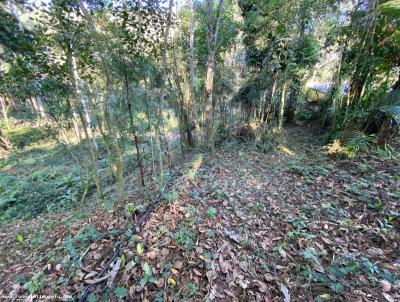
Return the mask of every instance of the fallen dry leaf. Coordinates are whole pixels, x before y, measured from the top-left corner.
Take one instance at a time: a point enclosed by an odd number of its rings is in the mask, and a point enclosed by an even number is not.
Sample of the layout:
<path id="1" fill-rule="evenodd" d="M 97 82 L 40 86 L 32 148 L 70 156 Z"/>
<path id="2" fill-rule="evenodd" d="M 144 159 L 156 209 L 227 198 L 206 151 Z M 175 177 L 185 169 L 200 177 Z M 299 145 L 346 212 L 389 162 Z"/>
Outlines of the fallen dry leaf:
<path id="1" fill-rule="evenodd" d="M 193 269 L 194 274 L 198 276 L 202 276 L 203 274 L 199 271 L 197 269 Z"/>
<path id="2" fill-rule="evenodd" d="M 386 301 L 391 302 L 395 302 L 395 300 L 391 295 L 387 293 L 383 293 L 383 295 L 386 300 Z"/>
<path id="3" fill-rule="evenodd" d="M 291 301 L 290 294 L 290 293 L 287 287 L 282 283 L 280 283 L 280 289 L 284 296 L 284 302 L 289 302 Z"/>
<path id="4" fill-rule="evenodd" d="M 151 259 L 155 259 L 157 257 L 157 253 L 154 251 L 150 251 L 146 253 L 146 258 Z"/>
<path id="5" fill-rule="evenodd" d="M 164 284 L 164 280 L 165 279 L 161 278 L 159 279 L 158 279 L 154 282 L 155 284 L 158 288 L 162 288 Z"/>
<path id="6" fill-rule="evenodd" d="M 183 265 L 183 262 L 181 261 L 177 261 L 174 263 L 174 267 L 179 270 L 182 269 Z"/>
<path id="7" fill-rule="evenodd" d="M 268 284 L 266 284 L 263 282 L 259 280 L 253 280 L 253 282 L 257 285 L 260 292 L 265 293 L 269 291 L 269 289 L 267 285 Z"/>
<path id="8" fill-rule="evenodd" d="M 264 273 L 264 277 L 266 281 L 270 282 L 274 280 L 274 278 L 270 273 L 266 273 L 265 275 Z"/>
<path id="9" fill-rule="evenodd" d="M 385 292 L 386 293 L 391 291 L 391 287 L 392 287 L 391 283 L 386 280 L 381 280 L 382 288 L 383 292 Z"/>

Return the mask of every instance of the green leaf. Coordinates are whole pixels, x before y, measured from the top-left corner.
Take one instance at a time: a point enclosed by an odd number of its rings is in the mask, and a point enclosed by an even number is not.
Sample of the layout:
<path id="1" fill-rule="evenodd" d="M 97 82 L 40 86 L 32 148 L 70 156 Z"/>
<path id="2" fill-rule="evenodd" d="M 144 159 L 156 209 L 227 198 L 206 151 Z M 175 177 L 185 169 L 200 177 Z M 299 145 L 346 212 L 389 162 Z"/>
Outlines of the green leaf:
<path id="1" fill-rule="evenodd" d="M 137 252 L 139 256 L 143 254 L 144 250 L 144 248 L 142 244 L 142 243 L 139 242 L 137 245 Z"/>
<path id="2" fill-rule="evenodd" d="M 331 297 L 329 293 L 323 293 L 325 294 L 321 294 L 319 297 L 323 300 L 327 300 L 331 298 Z"/>
<path id="3" fill-rule="evenodd" d="M 21 243 L 24 241 L 24 238 L 22 234 L 18 234 L 16 237 L 16 240 Z"/>
<path id="4" fill-rule="evenodd" d="M 213 207 L 209 207 L 207 211 L 207 214 L 209 218 L 212 218 L 216 216 L 217 214 L 217 209 Z"/>
<path id="5" fill-rule="evenodd" d="M 129 271 L 130 270 L 136 265 L 136 262 L 133 260 L 129 261 L 126 265 L 126 266 L 125 270 Z"/>
<path id="6" fill-rule="evenodd" d="M 122 299 L 126 297 L 127 295 L 127 291 L 126 289 L 122 287 L 119 287 L 115 289 L 114 292 L 117 298 Z"/>
<path id="7" fill-rule="evenodd" d="M 146 282 L 148 282 L 146 278 L 142 278 L 140 281 L 140 286 L 143 287 L 148 283 Z"/>
<path id="8" fill-rule="evenodd" d="M 385 113 L 396 120 L 398 123 L 400 120 L 400 106 L 398 105 L 391 105 L 389 106 L 384 106 L 380 108 L 380 112 L 381 111 Z"/>
<path id="9" fill-rule="evenodd" d="M 342 268 L 336 267 L 332 267 L 328 268 L 328 271 L 338 277 L 342 277 L 347 275 L 352 272 L 358 269 L 358 265 L 356 263 L 352 262 L 347 266 Z"/>
<path id="10" fill-rule="evenodd" d="M 330 287 L 334 292 L 338 294 L 342 292 L 343 290 L 343 286 L 339 283 L 332 283 L 330 286 Z"/>
<path id="11" fill-rule="evenodd" d="M 87 301 L 90 302 L 96 302 L 96 298 L 94 294 L 92 293 L 88 296 Z"/>
<path id="12" fill-rule="evenodd" d="M 318 261 L 318 258 L 317 258 L 315 249 L 311 248 L 306 248 L 306 249 L 302 251 L 303 257 L 307 260 L 309 260 Z"/>
<path id="13" fill-rule="evenodd" d="M 149 278 L 152 276 L 152 270 L 148 263 L 146 262 L 143 267 L 143 270 L 146 277 Z"/>

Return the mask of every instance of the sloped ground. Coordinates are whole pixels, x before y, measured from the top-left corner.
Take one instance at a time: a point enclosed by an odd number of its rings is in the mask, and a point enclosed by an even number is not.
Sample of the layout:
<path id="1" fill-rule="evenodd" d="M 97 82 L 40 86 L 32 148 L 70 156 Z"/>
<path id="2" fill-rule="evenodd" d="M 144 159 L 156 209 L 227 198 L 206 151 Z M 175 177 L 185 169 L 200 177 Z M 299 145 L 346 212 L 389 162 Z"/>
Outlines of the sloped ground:
<path id="1" fill-rule="evenodd" d="M 353 161 L 330 158 L 324 155 L 314 136 L 305 128 L 287 130 L 287 141 L 276 152 L 267 154 L 258 153 L 242 147 L 221 150 L 212 155 L 192 156 L 186 167 L 180 167 L 182 172 L 165 195 L 166 199 L 153 213 L 124 251 L 123 256 L 114 266 L 119 271 L 109 288 L 107 284 L 111 278 L 96 280 L 95 274 L 104 264 L 117 238 L 120 221 L 115 221 L 110 214 L 99 209 L 93 217 L 77 221 L 75 226 L 60 233 L 61 225 L 52 228 L 51 233 L 59 235 L 46 237 L 53 245 L 38 253 L 42 255 L 54 251 L 58 256 L 34 261 L 34 251 L 28 258 L 21 250 L 10 231 L 5 229 L 0 237 L 2 247 L 6 246 L 15 253 L 1 277 L 3 294 L 8 294 L 14 285 L 14 294 L 24 295 L 28 290 L 15 284 L 15 271 L 30 271 L 32 263 L 43 272 L 33 283 L 40 285 L 36 293 L 58 295 L 58 299 L 79 295 L 88 283 L 98 282 L 88 301 L 116 301 L 121 298 L 130 301 L 230 301 L 400 301 L 400 219 L 399 212 L 400 170 L 398 157 L 384 160 L 376 157 L 362 157 Z M 139 201 L 132 198 L 132 203 L 139 205 Z"/>

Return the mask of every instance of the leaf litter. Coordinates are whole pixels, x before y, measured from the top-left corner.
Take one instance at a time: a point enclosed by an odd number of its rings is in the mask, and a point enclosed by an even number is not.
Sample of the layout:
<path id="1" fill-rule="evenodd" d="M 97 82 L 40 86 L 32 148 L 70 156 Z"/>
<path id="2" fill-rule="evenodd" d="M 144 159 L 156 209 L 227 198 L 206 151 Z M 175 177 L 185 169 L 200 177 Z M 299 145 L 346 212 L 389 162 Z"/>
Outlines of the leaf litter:
<path id="1" fill-rule="evenodd" d="M 200 164 L 197 159 L 194 172 L 174 184 L 174 196 L 156 208 L 140 231 L 127 246 L 104 280 L 92 279 L 105 263 L 104 256 L 118 237 L 117 235 L 95 240 L 77 256 L 77 262 L 70 269 L 63 263 L 49 262 L 47 257 L 35 262 L 34 257 L 52 250 L 61 253 L 65 251 L 65 242 L 55 238 L 66 238 L 68 234 L 76 235 L 89 221 L 79 221 L 69 230 L 57 226 L 57 232 L 48 238 L 55 245 L 32 253 L 28 259 L 20 259 L 21 249 L 16 247 L 2 274 L 1 294 L 26 290 L 16 286 L 15 276 L 22 275 L 33 276 L 33 268 L 45 270 L 44 281 L 55 286 L 44 286 L 41 293 L 57 293 L 65 298 L 78 296 L 86 282 L 97 282 L 92 297 L 108 296 L 110 300 L 117 299 L 151 301 L 326 301 L 400 301 L 399 203 L 400 169 L 398 161 L 384 161 L 374 157 L 363 157 L 353 161 L 331 158 L 312 142 L 312 137 L 298 133 L 295 141 L 286 140 L 292 152 L 276 152 L 265 154 L 249 150 L 221 150 Z M 90 223 L 99 233 L 106 233 L 122 222 L 110 214 L 99 212 L 90 218 Z M 18 246 L 18 241 L 3 229 L 0 238 L 2 245 Z M 368 165 L 369 169 L 359 169 L 360 165 Z M 107 290 L 107 284 L 115 289 Z"/>

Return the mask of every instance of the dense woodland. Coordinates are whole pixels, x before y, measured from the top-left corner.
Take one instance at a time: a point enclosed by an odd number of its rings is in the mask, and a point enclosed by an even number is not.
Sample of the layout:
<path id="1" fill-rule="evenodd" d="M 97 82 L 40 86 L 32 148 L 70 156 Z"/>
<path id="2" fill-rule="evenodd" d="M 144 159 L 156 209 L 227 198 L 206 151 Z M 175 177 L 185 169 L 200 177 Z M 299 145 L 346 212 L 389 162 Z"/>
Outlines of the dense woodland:
<path id="1" fill-rule="evenodd" d="M 0 255 L 0 300 L 10 301 L 286 301 L 400 301 L 400 0 L 117 0 L 0 0 Z"/>

